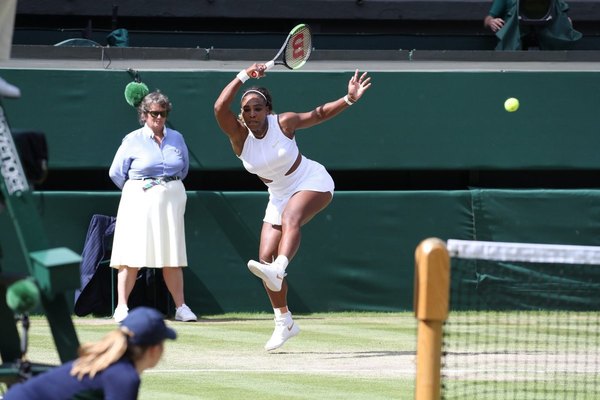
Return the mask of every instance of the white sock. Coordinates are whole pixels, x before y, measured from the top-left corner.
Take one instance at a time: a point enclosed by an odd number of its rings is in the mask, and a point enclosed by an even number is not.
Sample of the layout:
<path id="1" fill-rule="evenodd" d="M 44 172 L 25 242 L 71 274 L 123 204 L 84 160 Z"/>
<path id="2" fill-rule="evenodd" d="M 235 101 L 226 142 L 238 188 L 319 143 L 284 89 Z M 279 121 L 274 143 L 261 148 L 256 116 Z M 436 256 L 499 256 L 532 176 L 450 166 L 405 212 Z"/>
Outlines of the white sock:
<path id="1" fill-rule="evenodd" d="M 281 267 L 281 268 L 284 273 L 289 263 L 289 261 L 287 257 L 283 255 L 279 255 L 272 264 L 276 264 Z"/>
<path id="2" fill-rule="evenodd" d="M 288 311 L 284 313 L 282 313 L 281 309 L 277 308 L 274 308 L 274 313 L 276 318 L 279 319 L 284 319 L 286 320 L 291 319 L 291 313 L 288 309 Z"/>

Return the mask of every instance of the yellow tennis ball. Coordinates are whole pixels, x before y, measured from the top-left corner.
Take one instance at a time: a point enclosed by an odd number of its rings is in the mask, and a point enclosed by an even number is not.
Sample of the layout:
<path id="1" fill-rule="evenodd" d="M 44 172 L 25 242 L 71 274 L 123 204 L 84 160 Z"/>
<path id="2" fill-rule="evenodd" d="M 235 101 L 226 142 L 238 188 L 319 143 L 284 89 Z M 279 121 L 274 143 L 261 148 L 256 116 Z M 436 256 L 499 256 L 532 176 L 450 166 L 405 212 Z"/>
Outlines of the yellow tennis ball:
<path id="1" fill-rule="evenodd" d="M 505 110 L 509 112 L 514 112 L 518 110 L 519 106 L 519 100 L 511 97 L 506 100 L 504 104 Z"/>

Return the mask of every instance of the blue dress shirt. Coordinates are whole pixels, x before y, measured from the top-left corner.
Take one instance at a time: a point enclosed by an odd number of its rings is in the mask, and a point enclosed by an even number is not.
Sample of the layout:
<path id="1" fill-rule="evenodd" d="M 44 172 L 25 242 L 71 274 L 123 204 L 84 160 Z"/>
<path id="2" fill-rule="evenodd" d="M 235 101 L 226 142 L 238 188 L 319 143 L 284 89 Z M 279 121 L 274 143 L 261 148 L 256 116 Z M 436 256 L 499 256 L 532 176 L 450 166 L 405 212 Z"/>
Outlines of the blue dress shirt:
<path id="1" fill-rule="evenodd" d="M 127 179 L 140 179 L 152 177 L 159 177 L 174 176 L 184 179 L 187 175 L 189 168 L 189 160 L 188 149 L 182 134 L 172 129 L 165 127 L 164 132 L 164 137 L 160 146 L 153 138 L 153 132 L 146 124 L 145 126 L 126 135 L 117 151 L 109 171 L 109 176 L 119 189 L 122 189 Z"/>

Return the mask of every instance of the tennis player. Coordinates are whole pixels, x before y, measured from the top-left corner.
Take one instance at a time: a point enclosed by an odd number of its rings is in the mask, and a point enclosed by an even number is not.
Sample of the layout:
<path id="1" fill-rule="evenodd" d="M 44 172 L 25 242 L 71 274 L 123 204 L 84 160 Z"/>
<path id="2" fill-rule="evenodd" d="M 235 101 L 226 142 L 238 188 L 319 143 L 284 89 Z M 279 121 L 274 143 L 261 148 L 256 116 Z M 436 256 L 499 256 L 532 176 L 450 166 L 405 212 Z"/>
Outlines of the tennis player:
<path id="1" fill-rule="evenodd" d="M 303 156 L 297 146 L 295 135 L 298 130 L 312 127 L 336 116 L 359 100 L 371 85 L 371 79 L 366 72 L 360 74 L 357 69 L 348 82 L 346 94 L 338 99 L 319 106 L 309 112 L 286 112 L 273 115 L 273 103 L 269 91 L 262 87 L 251 87 L 241 94 L 241 112 L 239 116 L 230 109 L 241 86 L 253 75 L 258 79 L 265 76 L 266 64 L 254 64 L 238 74 L 222 91 L 214 105 L 215 116 L 222 131 L 228 136 L 234 152 L 247 171 L 258 176 L 267 186 L 269 194 L 260 237 L 259 261 L 249 260 L 248 267 L 252 273 L 262 279 L 275 314 L 275 329 L 264 348 L 269 351 L 279 348 L 289 339 L 299 333 L 300 329 L 293 319 L 287 303 L 288 286 L 285 278 L 288 265 L 299 249 L 301 238 L 301 228 L 330 203 L 334 192 L 334 180 L 322 165 Z"/>
<path id="2" fill-rule="evenodd" d="M 11 386 L 4 396 L 4 400 L 68 400 L 77 395 L 96 395 L 100 398 L 106 399 L 133 400 L 137 399 L 141 380 L 140 376 L 144 370 L 154 367 L 162 357 L 165 339 L 176 339 L 176 332 L 165 325 L 162 315 L 154 309 L 146 307 L 137 307 L 131 311 L 123 321 L 120 327 L 106 334 L 102 341 L 81 345 L 78 358 L 34 377 L 24 382 Z"/>

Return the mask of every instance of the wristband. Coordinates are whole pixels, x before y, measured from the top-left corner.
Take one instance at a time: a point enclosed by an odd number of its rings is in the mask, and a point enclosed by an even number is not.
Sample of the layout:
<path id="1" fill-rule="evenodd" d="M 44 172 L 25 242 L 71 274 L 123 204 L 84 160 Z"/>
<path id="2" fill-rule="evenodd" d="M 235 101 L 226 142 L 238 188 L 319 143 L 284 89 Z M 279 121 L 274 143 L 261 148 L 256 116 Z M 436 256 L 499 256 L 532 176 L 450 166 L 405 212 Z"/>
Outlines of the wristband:
<path id="1" fill-rule="evenodd" d="M 243 69 L 237 74 L 237 78 L 243 83 L 245 83 L 250 77 L 247 73 L 245 69 Z"/>
<path id="2" fill-rule="evenodd" d="M 346 103 L 347 104 L 350 106 L 354 104 L 354 102 L 350 100 L 349 96 L 347 95 L 346 94 L 343 98 L 343 99 Z"/>

